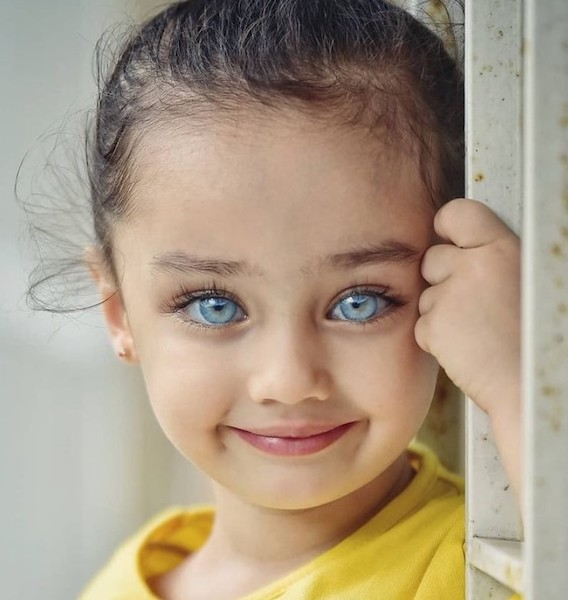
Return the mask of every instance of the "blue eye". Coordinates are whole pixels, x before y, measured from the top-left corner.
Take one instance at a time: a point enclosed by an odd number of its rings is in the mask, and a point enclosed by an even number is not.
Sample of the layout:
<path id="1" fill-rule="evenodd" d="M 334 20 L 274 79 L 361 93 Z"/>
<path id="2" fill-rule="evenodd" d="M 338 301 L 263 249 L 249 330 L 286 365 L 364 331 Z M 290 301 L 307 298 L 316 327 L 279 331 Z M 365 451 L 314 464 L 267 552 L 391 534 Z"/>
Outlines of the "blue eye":
<path id="1" fill-rule="evenodd" d="M 383 298 L 380 294 L 367 292 L 354 292 L 339 301 L 329 313 L 331 318 L 344 321 L 365 322 L 376 318 L 392 304 L 387 298 Z"/>
<path id="2" fill-rule="evenodd" d="M 207 296 L 195 299 L 186 305 L 184 312 L 190 320 L 204 325 L 217 326 L 221 326 L 240 321 L 244 319 L 244 313 L 237 303 L 230 299 L 222 296 Z"/>

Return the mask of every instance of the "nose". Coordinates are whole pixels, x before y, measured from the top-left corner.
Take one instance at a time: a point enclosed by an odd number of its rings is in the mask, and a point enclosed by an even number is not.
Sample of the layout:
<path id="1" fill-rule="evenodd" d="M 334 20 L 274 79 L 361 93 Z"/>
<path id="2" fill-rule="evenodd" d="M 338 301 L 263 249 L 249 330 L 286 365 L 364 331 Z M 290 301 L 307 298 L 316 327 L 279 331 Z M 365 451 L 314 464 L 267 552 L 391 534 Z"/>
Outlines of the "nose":
<path id="1" fill-rule="evenodd" d="M 309 335 L 304 331 L 294 332 L 290 327 L 278 334 L 266 335 L 264 343 L 258 345 L 253 352 L 248 388 L 250 398 L 257 403 L 277 402 L 292 405 L 307 400 L 328 400 L 331 390 L 331 377 L 325 365 L 325 358 L 322 346 L 318 341 L 316 333 Z"/>

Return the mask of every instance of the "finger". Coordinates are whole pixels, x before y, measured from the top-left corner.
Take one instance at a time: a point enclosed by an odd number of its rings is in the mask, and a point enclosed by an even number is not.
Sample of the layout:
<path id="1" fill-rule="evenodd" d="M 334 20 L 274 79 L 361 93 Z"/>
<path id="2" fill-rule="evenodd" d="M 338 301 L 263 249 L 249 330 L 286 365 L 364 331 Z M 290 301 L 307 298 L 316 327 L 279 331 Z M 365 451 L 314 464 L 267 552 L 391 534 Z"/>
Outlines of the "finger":
<path id="1" fill-rule="evenodd" d="M 457 263 L 462 249 L 450 244 L 438 244 L 430 247 L 424 252 L 420 267 L 422 276 L 426 281 L 432 285 L 438 284 L 449 278 L 456 269 Z"/>
<path id="2" fill-rule="evenodd" d="M 512 233 L 505 223 L 488 207 L 482 203 L 474 200 L 461 198 L 450 201 L 439 209 L 434 218 L 434 229 L 437 235 L 442 239 L 450 242 L 461 248 L 474 248 L 488 244 L 504 236 Z"/>
<path id="3" fill-rule="evenodd" d="M 417 321 L 414 328 L 414 335 L 417 345 L 424 351 L 431 354 L 429 343 L 429 326 L 426 317 L 420 317 Z"/>
<path id="4" fill-rule="evenodd" d="M 438 294 L 438 290 L 435 286 L 433 287 L 429 287 L 424 290 L 420 296 L 418 303 L 418 311 L 421 316 L 423 316 L 432 310 L 437 298 Z"/>

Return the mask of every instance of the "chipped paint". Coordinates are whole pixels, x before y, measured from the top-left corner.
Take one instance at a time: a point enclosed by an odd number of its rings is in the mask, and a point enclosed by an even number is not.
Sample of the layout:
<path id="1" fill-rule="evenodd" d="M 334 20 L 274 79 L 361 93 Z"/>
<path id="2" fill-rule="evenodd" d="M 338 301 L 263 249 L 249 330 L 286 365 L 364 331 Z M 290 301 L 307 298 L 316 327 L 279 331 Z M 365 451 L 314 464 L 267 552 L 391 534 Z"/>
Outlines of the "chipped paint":
<path id="1" fill-rule="evenodd" d="M 541 405 L 537 413 L 548 427 L 548 433 L 557 434 L 563 431 L 563 426 L 565 423 L 565 409 L 563 405 L 559 389 L 554 394 L 547 396 L 542 396 L 547 400 L 546 404 L 541 404 Z"/>
<path id="2" fill-rule="evenodd" d="M 548 385 L 545 385 L 541 387 L 541 391 L 544 396 L 552 396 L 559 395 L 559 391 L 556 387 Z"/>

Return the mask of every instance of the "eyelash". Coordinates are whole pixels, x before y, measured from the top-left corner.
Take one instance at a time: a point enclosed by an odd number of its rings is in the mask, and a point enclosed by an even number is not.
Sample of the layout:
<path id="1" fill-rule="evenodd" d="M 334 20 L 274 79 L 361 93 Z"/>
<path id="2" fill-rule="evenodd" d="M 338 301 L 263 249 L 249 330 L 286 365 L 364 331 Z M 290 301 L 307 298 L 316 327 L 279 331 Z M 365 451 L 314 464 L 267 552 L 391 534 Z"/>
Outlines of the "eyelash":
<path id="1" fill-rule="evenodd" d="M 385 320 L 394 316 L 398 310 L 408 303 L 402 296 L 393 292 L 391 288 L 385 286 L 379 287 L 375 287 L 367 285 L 353 284 L 338 296 L 331 302 L 331 308 L 327 311 L 326 315 L 330 313 L 333 308 L 342 301 L 356 294 L 369 295 L 374 295 L 387 302 L 388 306 L 381 314 L 368 320 L 360 321 L 352 321 L 346 320 L 343 322 L 363 328 L 379 325 Z"/>
<path id="2" fill-rule="evenodd" d="M 163 312 L 174 314 L 188 326 L 211 332 L 219 331 L 236 324 L 232 322 L 218 325 L 207 325 L 185 318 L 181 312 L 194 301 L 214 297 L 226 298 L 238 305 L 246 316 L 246 312 L 236 293 L 225 287 L 219 288 L 213 280 L 206 286 L 198 290 L 190 291 L 181 284 L 178 289 L 162 306 Z M 333 300 L 330 305 L 330 309 L 326 313 L 326 317 L 337 304 L 355 294 L 363 294 L 376 295 L 390 305 L 377 317 L 361 322 L 345 320 L 343 322 L 360 327 L 367 327 L 375 325 L 388 318 L 393 316 L 397 311 L 408 303 L 403 297 L 395 293 L 388 287 L 374 287 L 367 285 L 353 284 Z"/>
<path id="3" fill-rule="evenodd" d="M 182 285 L 180 285 L 177 291 L 164 304 L 162 308 L 164 312 L 174 314 L 178 316 L 182 322 L 190 326 L 209 331 L 221 330 L 235 323 L 229 323 L 222 325 L 208 326 L 183 317 L 182 311 L 194 301 L 200 299 L 204 299 L 214 297 L 221 297 L 229 299 L 236 304 L 245 312 L 236 294 L 226 287 L 219 288 L 213 280 L 208 285 L 201 289 L 193 291 L 189 290 Z"/>

